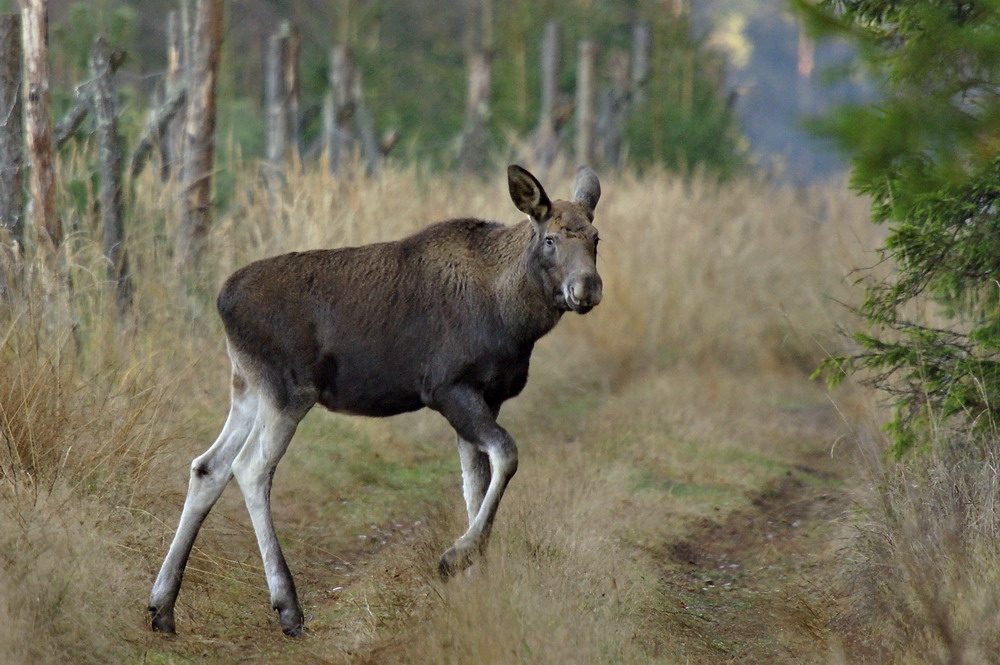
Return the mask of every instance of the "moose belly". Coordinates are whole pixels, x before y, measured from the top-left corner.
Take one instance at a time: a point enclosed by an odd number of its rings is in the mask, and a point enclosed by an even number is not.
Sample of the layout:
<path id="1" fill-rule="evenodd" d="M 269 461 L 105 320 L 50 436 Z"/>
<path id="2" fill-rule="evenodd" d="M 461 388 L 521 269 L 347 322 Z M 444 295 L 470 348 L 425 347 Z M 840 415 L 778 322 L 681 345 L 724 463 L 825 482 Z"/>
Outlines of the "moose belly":
<path id="1" fill-rule="evenodd" d="M 418 395 L 403 393 L 390 393 L 381 392 L 372 399 L 366 399 L 362 396 L 350 395 L 339 398 L 330 399 L 327 395 L 322 395 L 319 402 L 329 410 L 344 413 L 374 417 L 385 417 L 418 410 L 424 406 Z"/>
<path id="2" fill-rule="evenodd" d="M 328 355 L 319 362 L 315 376 L 319 403 L 331 411 L 377 417 L 389 416 L 417 410 L 424 406 L 419 389 L 419 383 L 408 368 L 398 363 L 373 362 L 373 358 Z"/>
<path id="3" fill-rule="evenodd" d="M 526 358 L 511 358 L 484 366 L 477 363 L 447 377 L 439 375 L 436 381 L 425 373 L 419 373 L 405 367 L 363 367 L 352 363 L 338 364 L 329 363 L 317 378 L 318 402 L 331 411 L 375 417 L 389 416 L 418 410 L 427 405 L 425 397 L 434 394 L 442 383 L 464 383 L 475 387 L 481 391 L 487 402 L 498 406 L 508 399 L 520 393 L 527 381 L 528 365 Z"/>

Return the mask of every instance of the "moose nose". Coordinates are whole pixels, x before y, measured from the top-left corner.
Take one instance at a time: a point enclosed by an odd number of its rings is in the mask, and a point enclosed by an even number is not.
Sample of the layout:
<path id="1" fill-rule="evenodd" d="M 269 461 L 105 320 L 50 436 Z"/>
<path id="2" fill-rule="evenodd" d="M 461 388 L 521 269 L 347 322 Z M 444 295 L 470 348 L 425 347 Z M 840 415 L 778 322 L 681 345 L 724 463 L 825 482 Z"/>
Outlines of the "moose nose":
<path id="1" fill-rule="evenodd" d="M 597 273 L 586 273 L 576 275 L 571 279 L 569 291 L 571 296 L 572 303 L 576 305 L 575 309 L 585 308 L 586 311 L 594 307 L 600 303 L 602 299 L 602 281 L 600 277 Z"/>

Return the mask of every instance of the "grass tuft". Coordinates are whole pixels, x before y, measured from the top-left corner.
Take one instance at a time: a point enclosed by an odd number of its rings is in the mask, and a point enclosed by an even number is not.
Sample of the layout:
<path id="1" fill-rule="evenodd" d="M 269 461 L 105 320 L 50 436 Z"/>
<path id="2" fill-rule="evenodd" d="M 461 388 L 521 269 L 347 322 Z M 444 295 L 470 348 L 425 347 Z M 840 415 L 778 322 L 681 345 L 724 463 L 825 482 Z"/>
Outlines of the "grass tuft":
<path id="1" fill-rule="evenodd" d="M 841 626 L 853 656 L 864 662 L 948 664 L 991 662 L 1000 648 L 1000 570 L 995 563 L 1000 557 L 1000 447 L 997 435 L 972 437 L 964 432 L 941 433 L 932 451 L 921 457 L 888 466 L 873 464 L 873 487 L 863 495 L 863 510 L 853 525 L 850 565 L 846 566 L 842 585 L 851 600 Z"/>

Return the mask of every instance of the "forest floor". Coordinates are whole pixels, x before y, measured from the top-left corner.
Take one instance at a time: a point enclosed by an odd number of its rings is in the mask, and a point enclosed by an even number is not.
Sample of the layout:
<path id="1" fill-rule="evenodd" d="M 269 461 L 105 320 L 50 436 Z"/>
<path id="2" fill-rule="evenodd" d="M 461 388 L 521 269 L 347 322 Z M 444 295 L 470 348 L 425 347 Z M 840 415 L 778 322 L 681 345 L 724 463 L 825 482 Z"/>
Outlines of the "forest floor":
<path id="1" fill-rule="evenodd" d="M 510 428 L 522 443 L 522 468 L 509 490 L 485 569 L 444 584 L 436 578 L 436 556 L 460 530 L 461 492 L 449 445 L 427 444 L 401 464 L 392 451 L 368 451 L 372 470 L 401 478 L 373 479 L 373 496 L 383 504 L 384 521 L 348 525 L 356 533 L 340 534 L 324 517 L 355 502 L 302 480 L 304 466 L 322 473 L 321 446 L 310 443 L 335 416 L 320 416 L 306 428 L 300 450 L 284 462 L 298 492 L 279 482 L 275 500 L 277 519 L 308 617 L 305 637 L 284 638 L 269 610 L 250 527 L 242 525 L 237 493 L 230 491 L 226 528 L 214 533 L 191 564 L 195 571 L 218 568 L 216 576 L 190 574 L 178 610 L 179 638 L 149 634 L 142 640 L 143 662 L 389 663 L 394 662 L 542 662 L 783 663 L 829 662 L 837 651 L 836 559 L 851 474 L 851 428 L 839 406 L 814 381 L 782 372 L 756 377 L 725 371 L 677 371 L 652 374 L 599 399 L 585 393 L 556 408 L 558 418 L 540 425 L 535 407 L 512 409 Z M 390 426 L 390 438 L 448 438 L 447 432 L 420 416 Z M 391 486 L 409 481 L 400 464 L 427 479 L 420 493 Z M 521 521 L 535 518 L 537 531 L 570 531 L 549 541 Z M 582 498 L 579 483 L 596 480 Z M 547 441 L 548 452 L 539 452 L 538 434 Z M 617 430 L 630 442 L 613 441 Z M 558 471 L 560 463 L 578 482 Z"/>

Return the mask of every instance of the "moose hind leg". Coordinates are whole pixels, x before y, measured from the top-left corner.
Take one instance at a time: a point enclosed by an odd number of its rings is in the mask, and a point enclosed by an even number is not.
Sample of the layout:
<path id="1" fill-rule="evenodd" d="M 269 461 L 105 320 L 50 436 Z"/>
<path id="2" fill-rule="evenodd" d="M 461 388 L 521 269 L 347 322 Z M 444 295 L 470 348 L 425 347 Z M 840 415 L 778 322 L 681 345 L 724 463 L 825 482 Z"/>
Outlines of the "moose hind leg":
<path id="1" fill-rule="evenodd" d="M 257 410 L 257 397 L 250 392 L 234 393 L 228 418 L 218 438 L 209 449 L 192 462 L 188 490 L 176 533 L 152 589 L 148 606 L 152 627 L 156 631 L 171 634 L 175 632 L 174 608 L 186 565 L 199 529 L 231 478 L 233 461 L 250 434 Z"/>
<path id="2" fill-rule="evenodd" d="M 273 608 L 278 611 L 283 633 L 294 637 L 302 633 L 303 617 L 292 577 L 276 537 L 270 503 L 270 496 L 274 472 L 307 408 L 291 412 L 280 409 L 265 399 L 261 404 L 252 436 L 234 461 L 233 471 L 243 495 L 252 521 L 262 558 Z"/>

